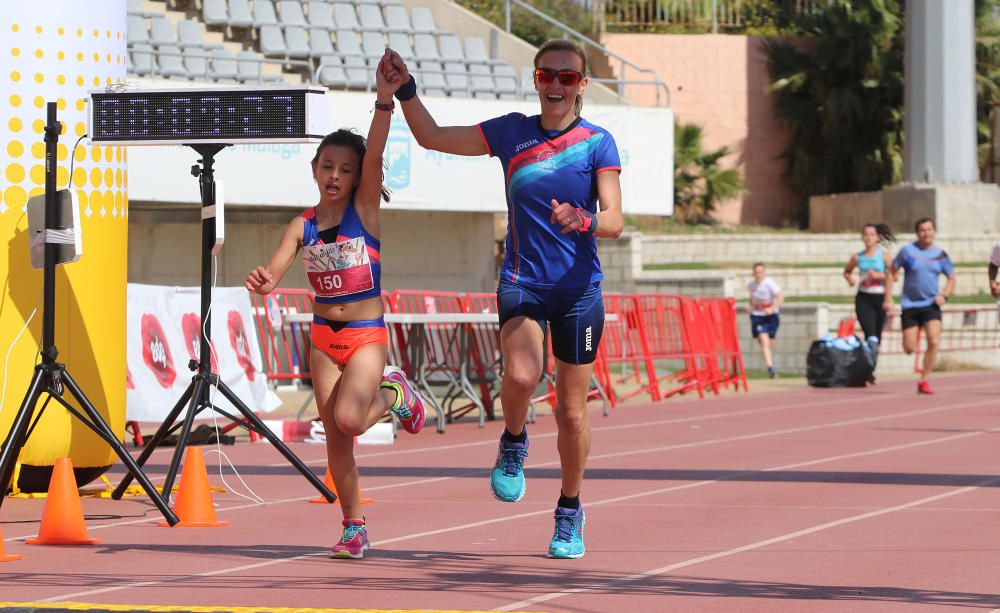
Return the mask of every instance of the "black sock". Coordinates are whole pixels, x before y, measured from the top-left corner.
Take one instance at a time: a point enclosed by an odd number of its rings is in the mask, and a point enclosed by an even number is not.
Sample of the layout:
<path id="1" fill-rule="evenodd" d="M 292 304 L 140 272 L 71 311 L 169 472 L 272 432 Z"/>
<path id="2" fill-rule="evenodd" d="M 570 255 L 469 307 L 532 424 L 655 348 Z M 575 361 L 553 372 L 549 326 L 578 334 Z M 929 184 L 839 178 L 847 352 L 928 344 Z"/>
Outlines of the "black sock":
<path id="1" fill-rule="evenodd" d="M 568 497 L 561 492 L 559 499 L 556 505 L 563 508 L 574 509 L 580 509 L 580 504 L 579 495 L 572 497 Z"/>
<path id="2" fill-rule="evenodd" d="M 505 430 L 508 441 L 515 443 L 522 443 L 526 442 L 527 436 L 526 432 L 526 428 L 522 428 L 521 434 L 515 435 L 511 434 L 509 430 Z"/>

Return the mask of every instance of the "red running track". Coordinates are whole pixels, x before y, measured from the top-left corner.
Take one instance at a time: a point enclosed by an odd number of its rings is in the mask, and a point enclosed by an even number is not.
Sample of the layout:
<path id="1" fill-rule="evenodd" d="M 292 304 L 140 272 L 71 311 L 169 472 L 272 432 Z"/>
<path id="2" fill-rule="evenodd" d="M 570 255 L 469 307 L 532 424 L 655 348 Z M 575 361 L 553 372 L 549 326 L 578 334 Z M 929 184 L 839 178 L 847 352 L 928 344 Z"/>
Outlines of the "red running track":
<path id="1" fill-rule="evenodd" d="M 7 552 L 23 554 L 20 561 L 0 565 L 0 600 L 120 604 L 530 611 L 886 611 L 1000 608 L 1000 454 L 1000 382 L 994 374 L 937 377 L 935 396 L 916 396 L 913 381 L 896 381 L 861 390 L 803 390 L 620 406 L 606 419 L 592 412 L 593 447 L 582 497 L 587 514 L 587 556 L 579 560 L 545 559 L 559 485 L 553 420 L 547 416 L 531 427 L 527 496 L 517 505 L 494 501 L 486 483 L 501 424 L 454 423 L 443 436 L 429 429 L 414 437 L 402 433 L 394 446 L 359 448 L 364 493 L 377 501 L 365 509 L 374 546 L 365 561 L 329 560 L 325 551 L 339 535 L 339 507 L 306 503 L 316 492 L 266 443 L 223 447 L 247 483 L 268 504 L 255 504 L 230 493 L 215 494 L 219 515 L 230 527 L 209 529 L 155 527 L 159 515 L 146 498 L 83 499 L 90 532 L 103 543 L 86 547 L 38 547 L 22 543 L 36 533 L 44 500 L 7 499 L 0 513 Z M 325 460 L 320 446 L 299 444 L 294 451 L 321 476 Z M 151 461 L 150 476 L 162 477 L 171 450 L 158 450 Z M 212 484 L 221 485 L 216 456 L 206 455 Z M 228 485 L 245 490 L 227 468 Z"/>

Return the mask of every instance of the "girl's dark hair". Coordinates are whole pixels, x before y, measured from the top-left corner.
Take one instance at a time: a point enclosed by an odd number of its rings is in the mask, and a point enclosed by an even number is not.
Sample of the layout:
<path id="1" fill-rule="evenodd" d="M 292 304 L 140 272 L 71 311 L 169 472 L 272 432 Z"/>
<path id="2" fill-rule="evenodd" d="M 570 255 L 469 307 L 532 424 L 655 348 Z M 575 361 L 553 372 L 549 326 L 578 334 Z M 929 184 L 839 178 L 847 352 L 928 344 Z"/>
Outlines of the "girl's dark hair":
<path id="1" fill-rule="evenodd" d="M 550 39 L 543 44 L 534 56 L 533 65 L 537 70 L 539 60 L 542 55 L 549 51 L 570 51 L 576 54 L 582 61 L 583 72 L 586 77 L 589 71 L 589 64 L 587 55 L 582 46 L 570 40 L 564 39 Z M 574 107 L 577 117 L 581 115 L 583 103 L 582 96 L 578 94 L 574 103 Z"/>
<path id="2" fill-rule="evenodd" d="M 318 146 L 311 164 L 315 170 L 320 154 L 323 149 L 329 146 L 342 146 L 347 147 L 354 151 L 358 156 L 359 164 L 359 173 L 363 167 L 364 159 L 367 149 L 367 142 L 365 138 L 352 129 L 346 129 L 342 128 L 327 135 Z M 380 187 L 381 198 L 386 202 L 390 202 L 390 192 L 383 183 Z M 382 177 L 384 181 L 384 174 L 385 162 L 383 165 Z"/>
<path id="3" fill-rule="evenodd" d="M 879 243 L 886 244 L 895 242 L 896 238 L 887 224 L 881 223 L 868 223 L 863 226 L 863 231 L 869 227 L 875 230 L 879 238 Z"/>

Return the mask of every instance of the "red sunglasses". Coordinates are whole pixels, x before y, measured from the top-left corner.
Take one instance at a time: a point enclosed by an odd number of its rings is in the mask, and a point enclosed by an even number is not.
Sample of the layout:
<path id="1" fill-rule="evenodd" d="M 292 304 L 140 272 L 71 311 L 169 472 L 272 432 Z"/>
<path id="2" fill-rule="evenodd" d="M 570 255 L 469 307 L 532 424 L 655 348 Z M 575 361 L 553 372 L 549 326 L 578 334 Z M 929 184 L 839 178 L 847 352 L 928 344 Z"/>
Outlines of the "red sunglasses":
<path id="1" fill-rule="evenodd" d="M 536 68 L 534 72 L 535 79 L 540 83 L 545 84 L 550 84 L 557 76 L 560 83 L 565 86 L 573 86 L 579 83 L 583 79 L 585 75 L 581 72 L 569 69 L 557 70 L 549 68 Z"/>

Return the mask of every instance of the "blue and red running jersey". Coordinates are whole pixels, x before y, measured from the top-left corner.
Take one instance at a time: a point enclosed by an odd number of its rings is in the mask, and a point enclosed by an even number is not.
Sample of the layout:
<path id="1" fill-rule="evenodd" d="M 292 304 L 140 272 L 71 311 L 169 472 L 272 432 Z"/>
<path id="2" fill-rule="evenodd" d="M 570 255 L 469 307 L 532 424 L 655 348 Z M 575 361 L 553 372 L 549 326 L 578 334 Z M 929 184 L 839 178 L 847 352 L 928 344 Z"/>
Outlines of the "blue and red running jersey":
<path id="1" fill-rule="evenodd" d="M 617 147 L 611 133 L 581 118 L 562 131 L 554 134 L 542 128 L 538 114 L 529 117 L 519 113 L 512 113 L 480 123 L 479 128 L 490 155 L 499 158 L 504 169 L 508 216 L 505 262 L 501 270 L 501 277 L 513 283 L 536 289 L 579 288 L 600 281 L 602 276 L 595 237 L 591 234 L 572 232 L 563 234 L 561 224 L 551 222 L 552 200 L 573 205 L 596 214 L 598 210 L 597 174 L 604 171 L 621 171 L 621 165 Z"/>

